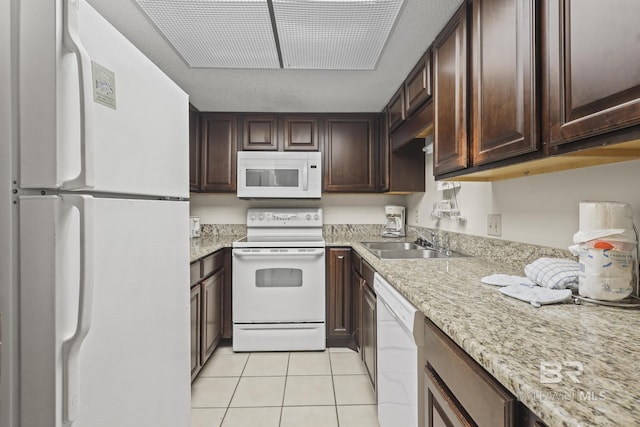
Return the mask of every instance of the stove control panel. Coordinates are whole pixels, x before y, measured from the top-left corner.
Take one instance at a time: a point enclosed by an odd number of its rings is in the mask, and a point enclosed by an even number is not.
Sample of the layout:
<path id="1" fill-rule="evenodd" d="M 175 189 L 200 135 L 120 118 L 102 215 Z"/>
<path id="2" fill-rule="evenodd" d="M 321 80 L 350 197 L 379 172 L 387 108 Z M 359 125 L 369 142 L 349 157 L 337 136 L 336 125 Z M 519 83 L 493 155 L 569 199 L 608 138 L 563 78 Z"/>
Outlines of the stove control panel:
<path id="1" fill-rule="evenodd" d="M 251 208 L 247 210 L 247 227 L 322 227 L 323 221 L 322 208 Z"/>

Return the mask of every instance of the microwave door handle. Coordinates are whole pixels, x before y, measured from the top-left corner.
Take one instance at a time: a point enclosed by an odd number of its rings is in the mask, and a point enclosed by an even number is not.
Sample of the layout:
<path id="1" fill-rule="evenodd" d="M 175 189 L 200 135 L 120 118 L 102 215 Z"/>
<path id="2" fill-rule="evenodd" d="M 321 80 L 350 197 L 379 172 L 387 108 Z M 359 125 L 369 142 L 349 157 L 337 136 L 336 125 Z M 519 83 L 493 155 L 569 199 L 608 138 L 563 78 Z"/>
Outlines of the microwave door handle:
<path id="1" fill-rule="evenodd" d="M 307 163 L 303 169 L 303 190 L 306 191 L 308 190 L 308 174 L 309 164 Z"/>

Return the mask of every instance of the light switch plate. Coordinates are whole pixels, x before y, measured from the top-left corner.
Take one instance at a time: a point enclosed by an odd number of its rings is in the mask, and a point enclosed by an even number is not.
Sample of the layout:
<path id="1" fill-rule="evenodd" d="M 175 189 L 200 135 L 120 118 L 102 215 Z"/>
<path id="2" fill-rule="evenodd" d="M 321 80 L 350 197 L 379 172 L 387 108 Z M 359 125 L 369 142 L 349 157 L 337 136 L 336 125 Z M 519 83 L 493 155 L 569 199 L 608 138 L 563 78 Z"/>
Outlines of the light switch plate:
<path id="1" fill-rule="evenodd" d="M 488 217 L 487 230 L 487 234 L 490 236 L 501 237 L 502 232 L 501 223 L 501 214 L 489 214 Z"/>

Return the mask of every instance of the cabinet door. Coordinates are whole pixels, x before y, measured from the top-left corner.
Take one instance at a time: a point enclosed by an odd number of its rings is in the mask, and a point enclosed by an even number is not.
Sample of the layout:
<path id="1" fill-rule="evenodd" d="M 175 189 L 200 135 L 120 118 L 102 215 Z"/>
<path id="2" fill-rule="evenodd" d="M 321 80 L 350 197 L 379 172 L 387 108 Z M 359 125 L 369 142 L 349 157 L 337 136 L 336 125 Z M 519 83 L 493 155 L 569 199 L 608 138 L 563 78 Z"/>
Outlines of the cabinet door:
<path id="1" fill-rule="evenodd" d="M 236 172 L 237 164 L 236 156 L 237 148 L 236 144 L 237 138 L 237 116 L 233 114 L 204 113 L 200 116 L 202 137 L 202 181 L 201 190 L 212 192 L 234 192 L 236 188 Z"/>
<path id="2" fill-rule="evenodd" d="M 200 126 L 199 113 L 197 109 L 190 105 L 189 116 L 189 165 L 190 187 L 190 191 L 200 191 L 200 172 L 201 168 L 200 153 Z"/>
<path id="3" fill-rule="evenodd" d="M 515 425 L 515 409 L 516 399 L 495 379 L 433 323 L 428 318 L 425 322 L 425 332 L 424 353 L 429 366 L 437 378 L 436 384 L 441 383 L 441 389 L 447 391 L 440 394 L 450 395 L 449 401 L 455 399 L 455 404 L 479 426 L 506 427 Z"/>
<path id="4" fill-rule="evenodd" d="M 389 102 L 387 108 L 387 115 L 388 123 L 387 123 L 389 131 L 393 131 L 399 126 L 400 126 L 405 119 L 405 114 L 404 105 L 405 99 L 404 87 L 401 87 L 393 96 Z"/>
<path id="5" fill-rule="evenodd" d="M 472 70 L 473 92 L 472 121 L 472 157 L 473 165 L 480 165 L 536 151 L 538 148 L 536 102 L 535 44 L 536 22 L 536 2 L 532 0 L 483 0 L 473 2 L 472 46 Z"/>
<path id="6" fill-rule="evenodd" d="M 201 365 L 200 360 L 200 346 L 201 324 L 201 289 L 200 284 L 191 288 L 190 317 L 190 342 L 191 364 L 191 379 L 193 380 L 199 372 Z"/>
<path id="7" fill-rule="evenodd" d="M 327 252 L 327 321 L 327 343 L 331 346 L 340 346 L 347 345 L 352 341 L 351 306 L 351 289 L 350 285 L 351 257 L 351 250 L 348 248 L 329 248 Z"/>
<path id="8" fill-rule="evenodd" d="M 362 278 L 360 287 L 362 299 L 361 301 L 362 319 L 362 343 L 361 350 L 363 361 L 373 387 L 375 391 L 376 385 L 376 337 L 377 333 L 376 326 L 376 298 L 375 294 L 370 288 L 366 281 Z"/>
<path id="9" fill-rule="evenodd" d="M 467 6 L 464 2 L 462 7 L 458 10 L 443 32 L 438 36 L 433 45 L 435 117 L 434 122 L 434 175 L 439 175 L 467 168 L 469 164 L 468 145 L 468 134 L 467 107 L 468 103 L 467 40 Z"/>
<path id="10" fill-rule="evenodd" d="M 544 56 L 547 61 L 549 123 L 548 138 L 552 147 L 583 138 L 599 135 L 618 129 L 640 124 L 640 38 L 638 34 L 638 18 L 640 14 L 640 3 L 636 0 L 617 0 L 609 1 L 587 0 L 576 1 L 558 0 L 546 0 L 546 42 Z"/>
<path id="11" fill-rule="evenodd" d="M 319 148 L 319 139 L 318 120 L 317 116 L 309 115 L 285 115 L 282 120 L 284 149 L 286 151 L 317 151 Z"/>
<path id="12" fill-rule="evenodd" d="M 202 282 L 202 336 L 201 359 L 203 366 L 212 354 L 222 335 L 223 325 L 223 293 L 225 270 L 221 269 Z"/>
<path id="13" fill-rule="evenodd" d="M 429 48 L 421 60 L 416 65 L 405 80 L 404 85 L 405 111 L 406 117 L 410 116 L 431 97 L 432 92 L 431 71 L 431 48 Z"/>
<path id="14" fill-rule="evenodd" d="M 424 381 L 426 389 L 424 395 L 425 427 L 468 427 L 477 426 L 474 422 L 459 404 L 434 373 L 428 366 L 424 374 Z"/>
<path id="15" fill-rule="evenodd" d="M 326 120 L 324 148 L 324 192 L 377 192 L 377 154 L 376 150 L 377 138 L 376 117 L 371 115 L 353 116 L 330 117 Z"/>
<path id="16" fill-rule="evenodd" d="M 243 117 L 243 150 L 278 150 L 278 115 L 247 115 Z"/>

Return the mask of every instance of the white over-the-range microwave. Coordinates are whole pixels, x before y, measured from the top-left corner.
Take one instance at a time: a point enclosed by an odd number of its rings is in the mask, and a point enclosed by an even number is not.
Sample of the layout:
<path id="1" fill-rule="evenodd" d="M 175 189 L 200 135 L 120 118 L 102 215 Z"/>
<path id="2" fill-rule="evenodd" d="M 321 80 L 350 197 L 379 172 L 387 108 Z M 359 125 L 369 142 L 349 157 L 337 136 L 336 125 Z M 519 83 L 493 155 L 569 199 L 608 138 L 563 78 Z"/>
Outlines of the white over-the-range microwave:
<path id="1" fill-rule="evenodd" d="M 322 181 L 321 152 L 274 152 L 240 151 L 237 155 L 237 197 L 242 198 L 321 198 Z"/>

